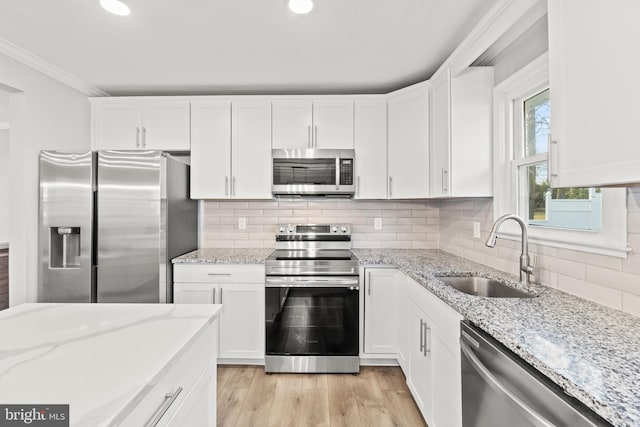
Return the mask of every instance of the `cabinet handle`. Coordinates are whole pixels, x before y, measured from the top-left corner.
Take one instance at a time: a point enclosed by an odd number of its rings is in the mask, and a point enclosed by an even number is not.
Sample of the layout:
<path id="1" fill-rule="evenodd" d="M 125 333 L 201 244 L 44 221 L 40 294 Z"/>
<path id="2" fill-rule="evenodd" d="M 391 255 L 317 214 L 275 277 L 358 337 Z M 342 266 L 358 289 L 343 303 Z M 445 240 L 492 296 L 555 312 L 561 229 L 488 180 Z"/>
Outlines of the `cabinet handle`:
<path id="1" fill-rule="evenodd" d="M 231 276 L 231 273 L 208 273 L 209 276 Z"/>
<path id="2" fill-rule="evenodd" d="M 232 178 L 232 187 L 231 192 L 232 196 L 235 196 L 236 194 L 236 178 L 234 175 Z"/>
<path id="3" fill-rule="evenodd" d="M 157 425 L 179 395 L 182 391 L 184 389 L 180 386 L 174 393 L 170 393 L 166 394 L 163 403 L 153 415 L 151 419 L 145 424 L 145 427 L 153 427 Z"/>
<path id="4" fill-rule="evenodd" d="M 140 148 L 140 131 L 141 133 L 140 127 L 136 127 L 136 148 Z"/>
<path id="5" fill-rule="evenodd" d="M 227 176 L 225 176 L 225 196 L 229 196 L 229 177 Z"/>
<path id="6" fill-rule="evenodd" d="M 420 345 L 419 350 L 422 354 L 424 351 L 424 346 L 425 348 L 424 340 L 424 336 L 423 331 L 424 323 L 423 319 L 420 319 Z"/>
<path id="7" fill-rule="evenodd" d="M 392 178 L 393 177 L 389 176 L 389 196 L 390 198 L 393 194 L 392 189 Z"/>
<path id="8" fill-rule="evenodd" d="M 223 304 L 223 289 L 224 288 L 220 287 L 220 304 Z"/>
<path id="9" fill-rule="evenodd" d="M 358 176 L 357 179 L 357 195 L 360 196 L 360 176 Z"/>
<path id="10" fill-rule="evenodd" d="M 443 194 L 447 194 L 448 190 L 448 170 L 444 168 L 442 170 L 442 192 Z"/>
<path id="11" fill-rule="evenodd" d="M 214 288 L 214 292 L 212 294 L 212 304 L 216 304 L 216 293 Z"/>
<path id="12" fill-rule="evenodd" d="M 431 351 L 431 349 L 429 343 L 429 338 L 431 329 L 430 328 L 425 321 L 424 326 L 425 326 L 424 331 L 424 337 L 425 335 L 424 342 L 424 348 L 423 355 L 426 357 L 428 353 L 429 355 Z"/>
<path id="13" fill-rule="evenodd" d="M 315 138 L 314 147 L 317 148 L 318 142 L 318 127 L 316 124 L 315 129 Z"/>
<path id="14" fill-rule="evenodd" d="M 367 293 L 370 297 L 371 293 L 371 280 L 370 275 L 371 277 L 371 271 L 367 272 L 367 289 Z"/>
<path id="15" fill-rule="evenodd" d="M 146 127 L 144 126 L 142 126 L 142 148 L 146 148 Z"/>
<path id="16" fill-rule="evenodd" d="M 310 148 L 312 147 L 311 138 L 311 125 L 309 125 L 308 128 L 308 148 Z"/>
<path id="17" fill-rule="evenodd" d="M 548 134 L 548 157 L 547 161 L 548 173 L 548 182 L 551 183 L 552 179 L 556 177 L 557 177 L 557 173 L 553 173 L 552 170 L 552 149 L 557 143 L 557 141 L 552 139 L 552 138 L 551 134 Z"/>

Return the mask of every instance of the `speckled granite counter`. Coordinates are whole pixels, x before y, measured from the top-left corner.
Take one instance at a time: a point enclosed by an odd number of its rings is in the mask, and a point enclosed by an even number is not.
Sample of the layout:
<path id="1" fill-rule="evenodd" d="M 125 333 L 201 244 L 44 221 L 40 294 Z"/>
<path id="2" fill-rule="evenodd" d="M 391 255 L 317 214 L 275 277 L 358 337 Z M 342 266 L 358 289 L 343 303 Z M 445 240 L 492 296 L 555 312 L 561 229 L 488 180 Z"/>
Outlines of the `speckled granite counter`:
<path id="1" fill-rule="evenodd" d="M 544 286 L 532 285 L 524 290 L 538 294 L 538 298 L 523 299 L 474 297 L 457 291 L 438 280 L 436 276 L 473 275 L 500 279 L 522 289 L 515 277 L 442 251 L 434 250 L 372 250 L 354 249 L 362 265 L 384 264 L 396 266 L 459 312 L 466 318 L 487 332 L 587 406 L 616 426 L 640 426 L 640 318 L 635 317 Z"/>
<path id="2" fill-rule="evenodd" d="M 273 248 L 232 248 L 226 249 L 208 248 L 204 248 L 187 253 L 172 260 L 173 264 L 264 264 L 267 257 L 273 252 Z"/>

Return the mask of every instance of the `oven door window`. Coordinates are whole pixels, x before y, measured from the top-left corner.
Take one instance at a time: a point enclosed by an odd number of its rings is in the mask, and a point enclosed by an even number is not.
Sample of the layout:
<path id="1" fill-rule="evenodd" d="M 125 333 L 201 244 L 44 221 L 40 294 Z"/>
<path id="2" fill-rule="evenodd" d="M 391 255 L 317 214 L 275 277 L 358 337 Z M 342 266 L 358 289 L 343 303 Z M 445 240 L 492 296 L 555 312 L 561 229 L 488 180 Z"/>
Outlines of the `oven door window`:
<path id="1" fill-rule="evenodd" d="M 336 185 L 336 158 L 329 158 L 327 159 L 273 159 L 273 185 Z"/>
<path id="2" fill-rule="evenodd" d="M 266 355 L 334 355 L 339 356 L 358 355 L 358 322 L 359 316 L 358 291 L 347 288 L 327 288 L 306 287 L 302 288 L 266 288 Z"/>

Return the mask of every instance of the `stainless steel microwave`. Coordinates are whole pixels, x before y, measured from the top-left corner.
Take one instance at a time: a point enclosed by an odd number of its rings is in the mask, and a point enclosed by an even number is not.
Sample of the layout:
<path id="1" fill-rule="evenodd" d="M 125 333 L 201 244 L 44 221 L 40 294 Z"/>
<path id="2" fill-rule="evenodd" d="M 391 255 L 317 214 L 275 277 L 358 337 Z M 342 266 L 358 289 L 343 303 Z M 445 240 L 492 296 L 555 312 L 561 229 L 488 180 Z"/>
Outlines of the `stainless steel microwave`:
<path id="1" fill-rule="evenodd" d="M 272 149 L 272 192 L 274 196 L 313 196 L 336 197 L 353 197 L 355 190 L 354 180 L 355 150 L 307 149 Z"/>

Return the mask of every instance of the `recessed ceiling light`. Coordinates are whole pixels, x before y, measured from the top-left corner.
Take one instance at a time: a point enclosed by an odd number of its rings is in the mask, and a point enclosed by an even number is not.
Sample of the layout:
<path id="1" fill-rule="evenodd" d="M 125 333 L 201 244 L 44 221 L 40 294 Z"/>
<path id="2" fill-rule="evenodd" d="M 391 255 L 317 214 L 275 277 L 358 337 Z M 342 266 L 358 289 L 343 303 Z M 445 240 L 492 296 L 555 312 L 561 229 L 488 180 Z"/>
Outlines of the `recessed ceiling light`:
<path id="1" fill-rule="evenodd" d="M 126 4 L 119 0 L 100 0 L 100 5 L 106 10 L 111 13 L 116 15 L 123 16 L 129 15 L 130 11 L 129 7 Z"/>
<path id="2" fill-rule="evenodd" d="M 307 14 L 312 10 L 314 5 L 312 0 L 289 0 L 288 6 L 291 11 L 297 14 Z"/>

